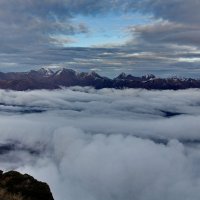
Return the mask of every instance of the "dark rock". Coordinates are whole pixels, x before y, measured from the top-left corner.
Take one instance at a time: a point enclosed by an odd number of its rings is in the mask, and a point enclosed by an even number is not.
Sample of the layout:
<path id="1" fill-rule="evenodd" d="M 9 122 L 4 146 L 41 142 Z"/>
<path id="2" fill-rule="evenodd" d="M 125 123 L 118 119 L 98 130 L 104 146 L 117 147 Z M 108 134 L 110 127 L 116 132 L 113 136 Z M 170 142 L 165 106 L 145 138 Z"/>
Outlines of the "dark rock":
<path id="1" fill-rule="evenodd" d="M 53 197 L 49 187 L 46 183 L 38 181 L 31 176 L 27 174 L 22 175 L 22 174 L 18 173 L 20 172 L 12 171 L 4 173 L 1 170 L 0 177 L 0 200 L 53 200 Z"/>

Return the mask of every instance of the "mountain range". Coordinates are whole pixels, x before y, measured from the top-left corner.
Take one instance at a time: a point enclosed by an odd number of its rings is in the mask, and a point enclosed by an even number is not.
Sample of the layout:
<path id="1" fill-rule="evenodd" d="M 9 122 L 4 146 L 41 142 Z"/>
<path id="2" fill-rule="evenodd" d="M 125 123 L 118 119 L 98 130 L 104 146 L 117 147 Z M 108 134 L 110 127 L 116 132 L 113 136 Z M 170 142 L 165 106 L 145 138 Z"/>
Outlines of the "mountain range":
<path id="1" fill-rule="evenodd" d="M 112 79 L 100 75 L 93 71 L 91 72 L 78 72 L 71 69 L 63 68 L 55 70 L 48 68 L 42 68 L 38 70 L 33 70 L 26 72 L 8 72 L 6 73 L 0 72 L 0 89 L 8 89 L 21 91 L 25 90 L 42 89 L 57 89 L 62 87 L 79 86 L 89 86 L 93 87 L 97 89 L 108 88 L 114 88 L 118 89 L 129 88 L 138 88 L 163 90 L 170 89 L 176 90 L 180 89 L 195 88 L 200 88 L 200 79 L 171 77 L 169 78 L 159 78 L 152 74 L 139 77 L 128 74 L 122 73 L 118 76 Z"/>

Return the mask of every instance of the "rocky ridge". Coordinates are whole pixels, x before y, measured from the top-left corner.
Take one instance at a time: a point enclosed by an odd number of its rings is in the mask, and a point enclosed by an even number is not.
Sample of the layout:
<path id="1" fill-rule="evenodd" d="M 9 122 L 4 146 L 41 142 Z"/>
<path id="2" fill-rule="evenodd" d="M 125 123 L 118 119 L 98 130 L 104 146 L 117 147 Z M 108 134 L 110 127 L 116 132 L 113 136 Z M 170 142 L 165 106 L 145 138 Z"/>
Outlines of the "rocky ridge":
<path id="1" fill-rule="evenodd" d="M 0 200 L 53 200 L 53 197 L 49 187 L 46 183 L 38 181 L 31 176 L 27 174 L 20 174 L 19 172 L 13 171 L 3 173 L 3 171 L 0 171 Z"/>
<path id="2" fill-rule="evenodd" d="M 184 78 L 173 77 L 167 78 L 160 78 L 155 76 L 151 74 L 139 77 L 128 74 L 122 73 L 115 78 L 111 79 L 100 75 L 95 72 L 78 72 L 71 69 L 63 68 L 55 70 L 46 68 L 42 68 L 38 70 L 32 70 L 28 72 L 12 72 L 6 73 L 0 72 L 0 89 L 7 89 L 23 91 L 23 90 L 44 89 L 57 89 L 62 87 L 79 86 L 89 86 L 93 87 L 97 89 L 108 88 L 117 88 L 115 89 L 132 88 L 155 89 L 160 90 L 171 89 L 176 90 L 181 89 L 196 88 L 200 88 L 200 79 Z"/>

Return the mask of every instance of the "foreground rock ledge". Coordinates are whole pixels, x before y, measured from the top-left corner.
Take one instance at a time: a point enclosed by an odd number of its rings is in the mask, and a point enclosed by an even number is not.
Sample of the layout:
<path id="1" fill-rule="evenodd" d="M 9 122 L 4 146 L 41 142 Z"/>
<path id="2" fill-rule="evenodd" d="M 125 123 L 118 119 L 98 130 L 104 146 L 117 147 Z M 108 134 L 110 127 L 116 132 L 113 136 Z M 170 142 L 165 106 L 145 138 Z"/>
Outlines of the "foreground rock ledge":
<path id="1" fill-rule="evenodd" d="M 27 174 L 20 174 L 19 172 L 13 171 L 3 173 L 3 171 L 0 171 L 0 200 L 53 200 L 53 197 L 49 187 L 46 183 L 38 181 L 31 176 Z"/>

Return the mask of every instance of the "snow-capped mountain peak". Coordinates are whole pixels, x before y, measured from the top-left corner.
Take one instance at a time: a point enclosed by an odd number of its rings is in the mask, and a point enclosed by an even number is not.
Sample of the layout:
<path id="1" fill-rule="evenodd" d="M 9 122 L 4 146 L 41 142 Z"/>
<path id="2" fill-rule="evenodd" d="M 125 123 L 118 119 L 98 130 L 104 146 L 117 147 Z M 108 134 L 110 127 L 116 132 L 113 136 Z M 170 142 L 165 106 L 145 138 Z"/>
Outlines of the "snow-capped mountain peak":
<path id="1" fill-rule="evenodd" d="M 44 76 L 50 76 L 54 74 L 53 70 L 52 70 L 49 68 L 42 68 L 36 71 L 38 72 Z"/>

